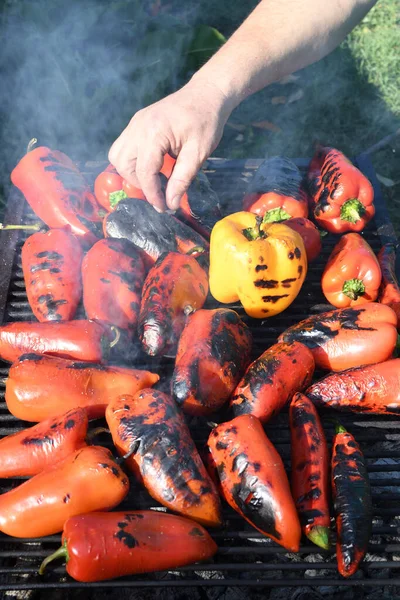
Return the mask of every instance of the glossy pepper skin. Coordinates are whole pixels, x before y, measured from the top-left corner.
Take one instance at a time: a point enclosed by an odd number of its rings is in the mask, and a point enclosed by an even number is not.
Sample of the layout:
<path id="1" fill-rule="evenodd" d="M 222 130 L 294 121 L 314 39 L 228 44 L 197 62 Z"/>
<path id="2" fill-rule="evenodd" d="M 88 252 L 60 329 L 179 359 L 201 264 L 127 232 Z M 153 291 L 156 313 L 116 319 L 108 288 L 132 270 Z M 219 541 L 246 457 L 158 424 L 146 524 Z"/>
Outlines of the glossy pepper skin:
<path id="1" fill-rule="evenodd" d="M 327 370 L 338 371 L 353 367 L 382 362 L 390 358 L 395 347 L 397 338 L 397 332 L 396 328 L 397 320 L 395 313 L 389 306 L 371 302 L 360 306 L 334 310 L 326 313 L 317 314 L 290 327 L 278 337 L 278 341 L 297 341 L 307 346 L 313 353 L 316 367 Z"/>
<path id="2" fill-rule="evenodd" d="M 290 551 L 297 552 L 299 548 L 301 529 L 299 521 L 282 460 L 274 447 L 267 437 L 259 420 L 252 415 L 242 415 L 228 422 L 220 424 L 212 430 L 208 440 L 208 446 L 212 456 L 211 460 L 218 472 L 223 495 L 228 504 L 254 527 Z"/>
<path id="3" fill-rule="evenodd" d="M 101 239 L 86 254 L 82 264 L 83 296 L 83 301 L 87 318 L 113 325 L 128 332 L 131 337 L 136 333 L 141 299 L 141 292 L 145 276 L 145 267 L 141 252 L 127 240 Z"/>
<path id="4" fill-rule="evenodd" d="M 126 238 L 147 254 L 148 260 L 152 265 L 164 252 L 178 252 L 185 253 L 196 247 L 202 247 L 208 250 L 208 243 L 201 235 L 169 213 L 158 213 L 149 203 L 136 199 L 131 198 L 120 201 L 115 210 L 104 219 L 104 229 L 105 237 L 120 238 Z"/>
<path id="5" fill-rule="evenodd" d="M 358 233 L 349 233 L 342 236 L 334 248 L 328 260 L 321 279 L 322 290 L 329 303 L 338 308 L 344 308 L 376 301 L 381 281 L 381 271 L 378 260 L 369 244 Z"/>
<path id="6" fill-rule="evenodd" d="M 308 216 L 308 198 L 302 187 L 302 176 L 297 166 L 287 158 L 281 157 L 274 157 L 265 160 L 258 168 L 248 187 L 243 203 L 243 210 L 254 213 L 262 217 L 266 223 L 280 222 L 291 218 Z"/>
<path id="7" fill-rule="evenodd" d="M 0 531 L 10 536 L 27 538 L 47 536 L 62 531 L 65 521 L 72 516 L 94 511 L 108 510 L 118 505 L 124 499 L 129 489 L 128 478 L 114 461 L 111 453 L 108 449 L 98 446 L 87 446 L 70 454 L 61 460 L 10 491 L 0 495 Z"/>
<path id="8" fill-rule="evenodd" d="M 66 322 L 39 323 L 29 322 L 13 322 L 0 327 L 0 359 L 10 362 L 14 362 L 24 354 L 29 353 L 44 354 L 83 361 L 94 362 L 102 362 L 107 355 L 109 347 L 109 333 L 98 323 L 88 320 L 75 320 Z"/>
<path id="9" fill-rule="evenodd" d="M 0 441 L 0 478 L 17 477 L 27 477 L 34 476 L 71 453 L 86 445 L 86 437 L 88 425 L 88 417 L 86 411 L 81 408 L 75 408 L 59 416 L 47 419 L 32 427 L 4 437 Z"/>
<path id="10" fill-rule="evenodd" d="M 71 517 L 64 525 L 61 548 L 43 562 L 39 572 L 42 575 L 48 563 L 57 558 L 63 557 L 66 561 L 66 570 L 73 579 L 82 582 L 94 582 L 117 578 L 123 576 L 175 568 L 211 558 L 217 552 L 217 546 L 205 529 L 197 523 L 179 516 L 148 510 L 105 513 L 97 512 Z"/>
<path id="11" fill-rule="evenodd" d="M 57 416 L 67 410 L 77 407 L 84 408 L 91 419 L 103 417 L 109 402 L 123 393 L 133 394 L 143 388 L 151 387 L 159 380 L 159 376 L 149 371 L 81 362 L 34 354 L 28 354 L 23 356 L 11 366 L 6 384 L 5 397 L 8 409 L 14 416 L 23 420 L 33 422 Z"/>
<path id="12" fill-rule="evenodd" d="M 320 254 L 322 247 L 321 236 L 319 231 L 312 221 L 306 218 L 300 217 L 295 218 L 291 218 L 285 221 L 285 225 L 289 227 L 298 233 L 299 233 L 303 240 L 307 256 L 308 263 L 313 262 Z"/>
<path id="13" fill-rule="evenodd" d="M 206 269 L 201 266 L 195 257 L 174 252 L 170 252 L 161 256 L 150 270 L 145 280 L 143 287 L 138 328 L 139 336 L 145 352 L 151 356 L 155 356 L 170 353 L 175 353 L 177 344 L 189 314 L 199 309 L 204 305 L 208 292 L 208 274 Z M 202 256 L 198 260 L 202 262 Z"/>
<path id="14" fill-rule="evenodd" d="M 372 528 L 372 503 L 370 486 L 364 457 L 354 437 L 341 426 L 338 426 L 333 442 L 331 470 L 333 498 L 336 522 L 337 536 L 336 552 L 339 573 L 344 577 L 349 577 L 355 573 L 366 552 Z"/>
<path id="15" fill-rule="evenodd" d="M 145 389 L 132 396 L 121 396 L 109 404 L 106 410 L 106 419 L 116 448 L 119 454 L 124 456 L 134 449 L 133 455 L 124 462 L 135 474 L 154 499 L 173 511 L 193 519 L 207 526 L 217 526 L 221 524 L 221 509 L 218 495 L 194 444 L 182 413 L 172 398 L 163 392 L 151 389 Z"/>
<path id="16" fill-rule="evenodd" d="M 317 224 L 328 231 L 334 233 L 343 233 L 353 231 L 358 232 L 362 230 L 375 214 L 374 199 L 374 193 L 372 185 L 366 177 L 339 151 L 333 148 L 319 146 L 310 164 L 308 176 L 308 183 L 310 192 L 315 201 L 314 216 Z"/>
<path id="17" fill-rule="evenodd" d="M 11 177 L 12 183 L 20 190 L 35 213 L 48 227 L 55 229 L 69 227 L 72 233 L 85 245 L 92 245 L 101 235 L 101 224 L 103 216 L 94 196 L 79 170 L 70 158 L 61 152 L 52 150 L 44 146 L 33 149 L 22 158 L 12 172 Z"/>
<path id="18" fill-rule="evenodd" d="M 206 415 L 218 409 L 228 400 L 250 360 L 252 345 L 252 333 L 234 310 L 221 308 L 212 310 L 198 310 L 190 316 L 179 340 L 174 370 L 172 380 L 172 392 L 175 400 L 187 413 L 195 415 Z"/>
<path id="19" fill-rule="evenodd" d="M 297 296 L 303 284 L 307 270 L 307 257 L 301 236 L 283 224 L 276 223 L 268 224 L 261 222 L 261 218 L 249 212 L 240 212 L 229 215 L 217 223 L 212 231 L 210 243 L 210 291 L 214 298 L 221 303 L 231 303 L 240 300 L 247 314 L 252 317 L 259 318 L 271 317 L 285 310 Z"/>
<path id="20" fill-rule="evenodd" d="M 280 412 L 285 405 L 292 397 L 295 392 L 300 391 L 307 387 L 311 382 L 315 367 L 313 355 L 309 348 L 298 342 L 286 343 L 282 342 L 274 345 L 267 350 L 249 366 L 233 393 L 230 405 L 234 415 L 251 414 L 255 416 L 265 423 Z"/>
<path id="21" fill-rule="evenodd" d="M 392 243 L 388 243 L 382 247 L 378 254 L 378 259 L 382 275 L 382 279 L 378 299 L 383 304 L 389 305 L 395 312 L 397 316 L 398 330 L 400 326 L 400 288 L 396 274 L 396 246 Z"/>
<path id="22" fill-rule="evenodd" d="M 290 406 L 289 417 L 291 437 L 291 485 L 293 497 L 295 502 L 304 534 L 315 544 L 325 549 L 329 549 L 330 516 L 329 511 L 329 453 L 323 429 L 317 412 L 313 404 L 307 397 L 300 393 L 296 393 L 293 397 Z"/>
<path id="23" fill-rule="evenodd" d="M 398 415 L 400 411 L 400 359 L 392 359 L 384 362 L 345 370 L 339 373 L 331 374 L 313 384 L 306 392 L 308 396 L 316 406 L 325 406 L 340 410 L 365 413 Z"/>
<path id="24" fill-rule="evenodd" d="M 80 245 L 76 237 L 66 231 L 59 229 L 54 229 L 45 233 L 39 232 L 29 237 L 23 245 L 21 254 L 23 274 L 29 303 L 34 315 L 40 322 L 55 321 L 67 321 L 74 318 L 82 294 L 81 267 L 83 253 Z"/>

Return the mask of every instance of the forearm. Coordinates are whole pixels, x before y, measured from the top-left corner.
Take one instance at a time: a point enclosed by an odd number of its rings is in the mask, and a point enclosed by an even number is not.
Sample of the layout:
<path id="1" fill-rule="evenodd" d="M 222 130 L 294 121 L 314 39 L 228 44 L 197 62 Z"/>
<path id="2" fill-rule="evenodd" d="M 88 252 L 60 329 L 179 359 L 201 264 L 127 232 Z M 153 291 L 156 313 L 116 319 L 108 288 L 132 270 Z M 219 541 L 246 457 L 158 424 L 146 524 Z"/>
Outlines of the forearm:
<path id="1" fill-rule="evenodd" d="M 230 110 L 235 107 L 248 96 L 287 75 L 318 61 L 334 49 L 375 4 L 377 0 L 262 0 L 246 20 L 227 42 L 193 77 L 193 82 L 209 81 L 214 83 L 223 92 Z"/>

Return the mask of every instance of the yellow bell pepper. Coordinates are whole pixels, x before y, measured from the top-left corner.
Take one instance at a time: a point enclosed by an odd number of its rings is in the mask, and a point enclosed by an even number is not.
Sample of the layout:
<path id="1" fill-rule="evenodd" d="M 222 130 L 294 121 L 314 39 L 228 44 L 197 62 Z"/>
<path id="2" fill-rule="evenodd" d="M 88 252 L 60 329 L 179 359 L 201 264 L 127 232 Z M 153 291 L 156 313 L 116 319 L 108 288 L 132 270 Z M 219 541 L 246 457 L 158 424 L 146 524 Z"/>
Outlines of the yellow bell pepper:
<path id="1" fill-rule="evenodd" d="M 232 303 L 240 300 L 247 314 L 252 317 L 259 318 L 271 317 L 285 310 L 297 296 L 303 284 L 307 270 L 307 259 L 303 240 L 299 234 L 282 223 L 263 223 L 262 218 L 252 213 L 243 211 L 229 215 L 216 223 L 211 233 L 210 246 L 210 267 L 209 276 L 211 293 L 216 300 L 222 303 Z"/>

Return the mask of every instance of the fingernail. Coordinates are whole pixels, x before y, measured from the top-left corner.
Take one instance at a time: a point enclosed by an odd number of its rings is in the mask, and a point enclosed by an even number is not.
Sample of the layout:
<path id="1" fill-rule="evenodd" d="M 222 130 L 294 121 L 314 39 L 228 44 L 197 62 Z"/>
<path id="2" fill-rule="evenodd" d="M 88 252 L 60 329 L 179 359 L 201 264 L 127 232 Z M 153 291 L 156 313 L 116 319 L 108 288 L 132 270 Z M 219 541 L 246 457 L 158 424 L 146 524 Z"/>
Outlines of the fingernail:
<path id="1" fill-rule="evenodd" d="M 159 213 L 160 213 L 164 212 L 158 207 L 154 205 L 153 204 L 153 208 Z"/>
<path id="2" fill-rule="evenodd" d="M 180 200 L 181 200 L 180 196 L 175 196 L 171 201 L 170 206 L 172 210 L 178 210 L 178 209 L 180 205 Z"/>

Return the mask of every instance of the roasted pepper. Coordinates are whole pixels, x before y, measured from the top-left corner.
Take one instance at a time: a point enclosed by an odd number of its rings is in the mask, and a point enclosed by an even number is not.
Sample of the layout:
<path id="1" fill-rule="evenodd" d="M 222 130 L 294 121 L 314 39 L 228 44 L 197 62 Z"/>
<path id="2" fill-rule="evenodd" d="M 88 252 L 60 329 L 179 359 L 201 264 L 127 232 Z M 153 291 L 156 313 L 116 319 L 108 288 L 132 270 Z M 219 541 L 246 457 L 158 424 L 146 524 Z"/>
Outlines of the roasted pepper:
<path id="1" fill-rule="evenodd" d="M 73 161 L 67 156 L 61 152 L 52 150 L 46 147 L 37 147 L 26 154 L 19 162 L 11 174 L 12 183 L 22 192 L 35 214 L 50 228 L 60 228 L 69 227 L 79 240 L 86 244 L 92 245 L 101 235 L 101 224 L 104 215 L 89 187 Z"/>
<path id="2" fill-rule="evenodd" d="M 199 171 L 189 187 L 187 193 L 183 195 L 176 216 L 181 220 L 185 222 L 207 239 L 209 239 L 213 226 L 222 218 L 218 196 L 211 186 L 208 177 L 201 171 Z"/>
<path id="3" fill-rule="evenodd" d="M 325 549 L 329 548 L 330 515 L 329 510 L 329 462 L 328 449 L 323 429 L 317 412 L 311 401 L 301 393 L 296 393 L 291 401 L 289 414 L 291 437 L 291 488 L 304 534 L 315 544 Z"/>
<path id="4" fill-rule="evenodd" d="M 87 253 L 82 264 L 83 300 L 86 314 L 89 319 L 98 320 L 125 330 L 131 335 L 136 333 L 141 297 L 141 292 L 145 276 L 145 267 L 141 252 L 127 240 L 104 239 L 97 242 Z"/>
<path id="5" fill-rule="evenodd" d="M 106 237 L 127 239 L 146 253 L 150 262 L 154 263 L 163 253 L 173 251 L 185 253 L 196 247 L 202 247 L 208 250 L 208 243 L 201 235 L 169 213 L 159 213 L 147 202 L 130 198 L 120 202 L 113 213 L 109 214 L 104 220 L 104 232 Z"/>
<path id="6" fill-rule="evenodd" d="M 64 525 L 61 547 L 43 561 L 38 573 L 43 574 L 48 564 L 53 560 L 60 558 L 65 560 L 68 574 L 76 580 L 82 582 L 95 582 L 130 575 L 175 568 L 211 558 L 217 552 L 217 546 L 205 529 L 201 525 L 183 517 L 149 510 L 150 511 L 117 512 L 107 513 L 99 512 L 80 515 L 68 519 Z"/>
<path id="7" fill-rule="evenodd" d="M 252 414 L 265 423 L 279 413 L 295 392 L 302 390 L 310 384 L 313 376 L 315 365 L 312 353 L 305 345 L 297 342 L 277 343 L 267 350 L 250 365 L 233 393 L 230 406 L 235 416 L 243 414 Z"/>
<path id="8" fill-rule="evenodd" d="M 109 404 L 106 410 L 106 418 L 116 449 L 120 455 L 132 454 L 125 463 L 135 474 L 153 498 L 168 508 L 180 514 L 194 519 L 207 526 L 217 526 L 221 524 L 221 509 L 218 494 L 201 460 L 183 416 L 172 397 L 158 390 L 145 389 L 132 396 L 121 396 Z"/>
<path id="9" fill-rule="evenodd" d="M 308 176 L 308 184 L 309 190 L 314 199 L 314 215 L 317 222 L 322 228 L 333 233 L 342 233 L 352 231 L 361 232 L 375 214 L 374 199 L 374 191 L 371 183 L 341 152 L 333 148 L 319 146 L 310 164 Z"/>
<path id="10" fill-rule="evenodd" d="M 338 424 L 333 442 L 331 471 L 333 496 L 337 534 L 336 554 L 339 573 L 344 577 L 349 577 L 355 573 L 366 552 L 372 528 L 372 502 L 370 486 L 364 457 L 354 437 Z"/>
<path id="11" fill-rule="evenodd" d="M 177 344 L 189 314 L 199 309 L 204 305 L 208 292 L 208 277 L 207 270 L 201 266 L 195 257 L 181 254 L 176 252 L 169 252 L 160 257 L 150 270 L 145 280 L 143 287 L 138 330 L 143 347 L 146 353 L 153 356 L 169 353 L 175 353 Z"/>
<path id="12" fill-rule="evenodd" d="M 0 531 L 13 537 L 32 538 L 54 534 L 61 531 L 66 520 L 72 516 L 94 511 L 108 510 L 120 504 L 129 491 L 129 479 L 114 461 L 111 453 L 108 449 L 98 446 L 86 446 L 70 454 L 12 490 L 0 495 Z"/>
<path id="13" fill-rule="evenodd" d="M 108 212 L 112 212 L 120 201 L 129 197 L 145 200 L 144 194 L 142 190 L 125 181 L 117 172 L 111 164 L 106 169 L 97 176 L 94 185 L 94 193 L 99 204 Z"/>
<path id="14" fill-rule="evenodd" d="M 90 419 L 104 417 L 107 404 L 122 393 L 134 394 L 141 389 L 151 387 L 159 380 L 159 376 L 148 371 L 80 362 L 53 357 L 34 354 L 28 354 L 23 356 L 11 366 L 6 383 L 5 398 L 9 411 L 19 419 L 33 422 L 57 416 L 69 409 L 80 407 L 85 408 Z"/>
<path id="15" fill-rule="evenodd" d="M 250 360 L 252 344 L 252 337 L 251 332 L 235 311 L 229 309 L 221 308 L 213 310 L 199 310 L 190 316 L 179 340 L 174 370 L 172 380 L 172 391 L 174 399 L 187 413 L 197 415 L 205 415 L 218 409 L 228 400 Z"/>
<path id="16" fill-rule="evenodd" d="M 285 221 L 285 225 L 298 232 L 303 240 L 307 256 L 308 263 L 314 261 L 319 255 L 322 248 L 321 235 L 318 229 L 313 222 L 306 218 L 299 217 L 297 218 L 291 218 Z"/>
<path id="17" fill-rule="evenodd" d="M 75 320 L 67 322 L 40 323 L 30 322 L 17 322 L 9 323 L 0 327 L 0 356 L 2 360 L 14 362 L 24 354 L 31 353 L 44 354 L 84 361 L 95 362 L 102 362 L 107 356 L 110 346 L 110 332 L 96 322 L 88 320 Z"/>
<path id="18" fill-rule="evenodd" d="M 302 176 L 297 166 L 287 158 L 281 157 L 273 157 L 264 161 L 258 168 L 248 187 L 243 203 L 243 210 L 251 212 L 263 217 L 265 223 L 281 222 L 294 217 L 308 217 L 308 198 L 302 187 Z"/>
<path id="19" fill-rule="evenodd" d="M 321 281 L 322 290 L 329 303 L 338 308 L 353 306 L 375 301 L 378 296 L 379 287 L 381 282 L 381 271 L 378 260 L 369 244 L 358 233 L 349 233 L 342 236 L 334 248 L 326 264 Z"/>
<path id="20" fill-rule="evenodd" d="M 17 477 L 28 477 L 38 474 L 49 466 L 61 460 L 71 453 L 86 445 L 86 439 L 88 424 L 88 417 L 86 411 L 82 408 L 75 408 L 61 415 L 47 419 L 32 427 L 4 437 L 0 441 L 0 478 Z"/>
<path id="21" fill-rule="evenodd" d="M 21 257 L 25 284 L 28 300 L 34 315 L 41 322 L 51 321 L 70 320 L 74 318 L 82 294 L 81 267 L 83 253 L 77 238 L 66 230 L 54 229 L 45 233 L 39 232 L 34 234 L 27 239 L 22 248 Z"/>
<path id="22" fill-rule="evenodd" d="M 275 223 L 269 224 L 263 223 L 261 218 L 249 212 L 239 212 L 228 216 L 217 223 L 212 231 L 210 245 L 210 290 L 215 299 L 222 303 L 231 303 L 240 300 L 247 314 L 252 317 L 259 318 L 271 317 L 285 310 L 297 296 L 305 279 L 307 268 L 307 258 L 303 241 L 300 235 L 283 224 Z"/>
<path id="23" fill-rule="evenodd" d="M 230 421 L 219 425 L 212 430 L 207 443 L 212 456 L 212 461 L 219 475 L 223 495 L 228 504 L 254 527 L 290 551 L 297 552 L 299 548 L 301 529 L 282 459 L 266 435 L 259 420 L 252 415 L 242 415 Z"/>
<path id="24" fill-rule="evenodd" d="M 363 365 L 382 362 L 390 358 L 395 347 L 397 338 L 397 332 L 396 328 L 397 320 L 395 313 L 389 306 L 371 302 L 360 306 L 334 310 L 326 313 L 316 314 L 290 327 L 279 336 L 278 340 L 287 342 L 296 341 L 303 343 L 312 351 L 316 366 L 322 369 L 338 371 Z"/>
<path id="25" fill-rule="evenodd" d="M 397 358 L 376 364 L 372 364 L 356 368 L 352 368 L 326 376 L 309 387 L 306 393 L 313 403 L 320 407 L 324 406 L 340 410 L 356 412 L 379 414 L 391 414 L 396 415 L 400 414 L 400 359 Z"/>
<path id="26" fill-rule="evenodd" d="M 381 270 L 382 276 L 381 286 L 379 292 L 379 302 L 390 306 L 396 312 L 398 323 L 398 329 L 400 326 L 400 288 L 396 274 L 396 246 L 392 243 L 388 243 L 382 247 L 378 254 L 378 259 Z"/>

